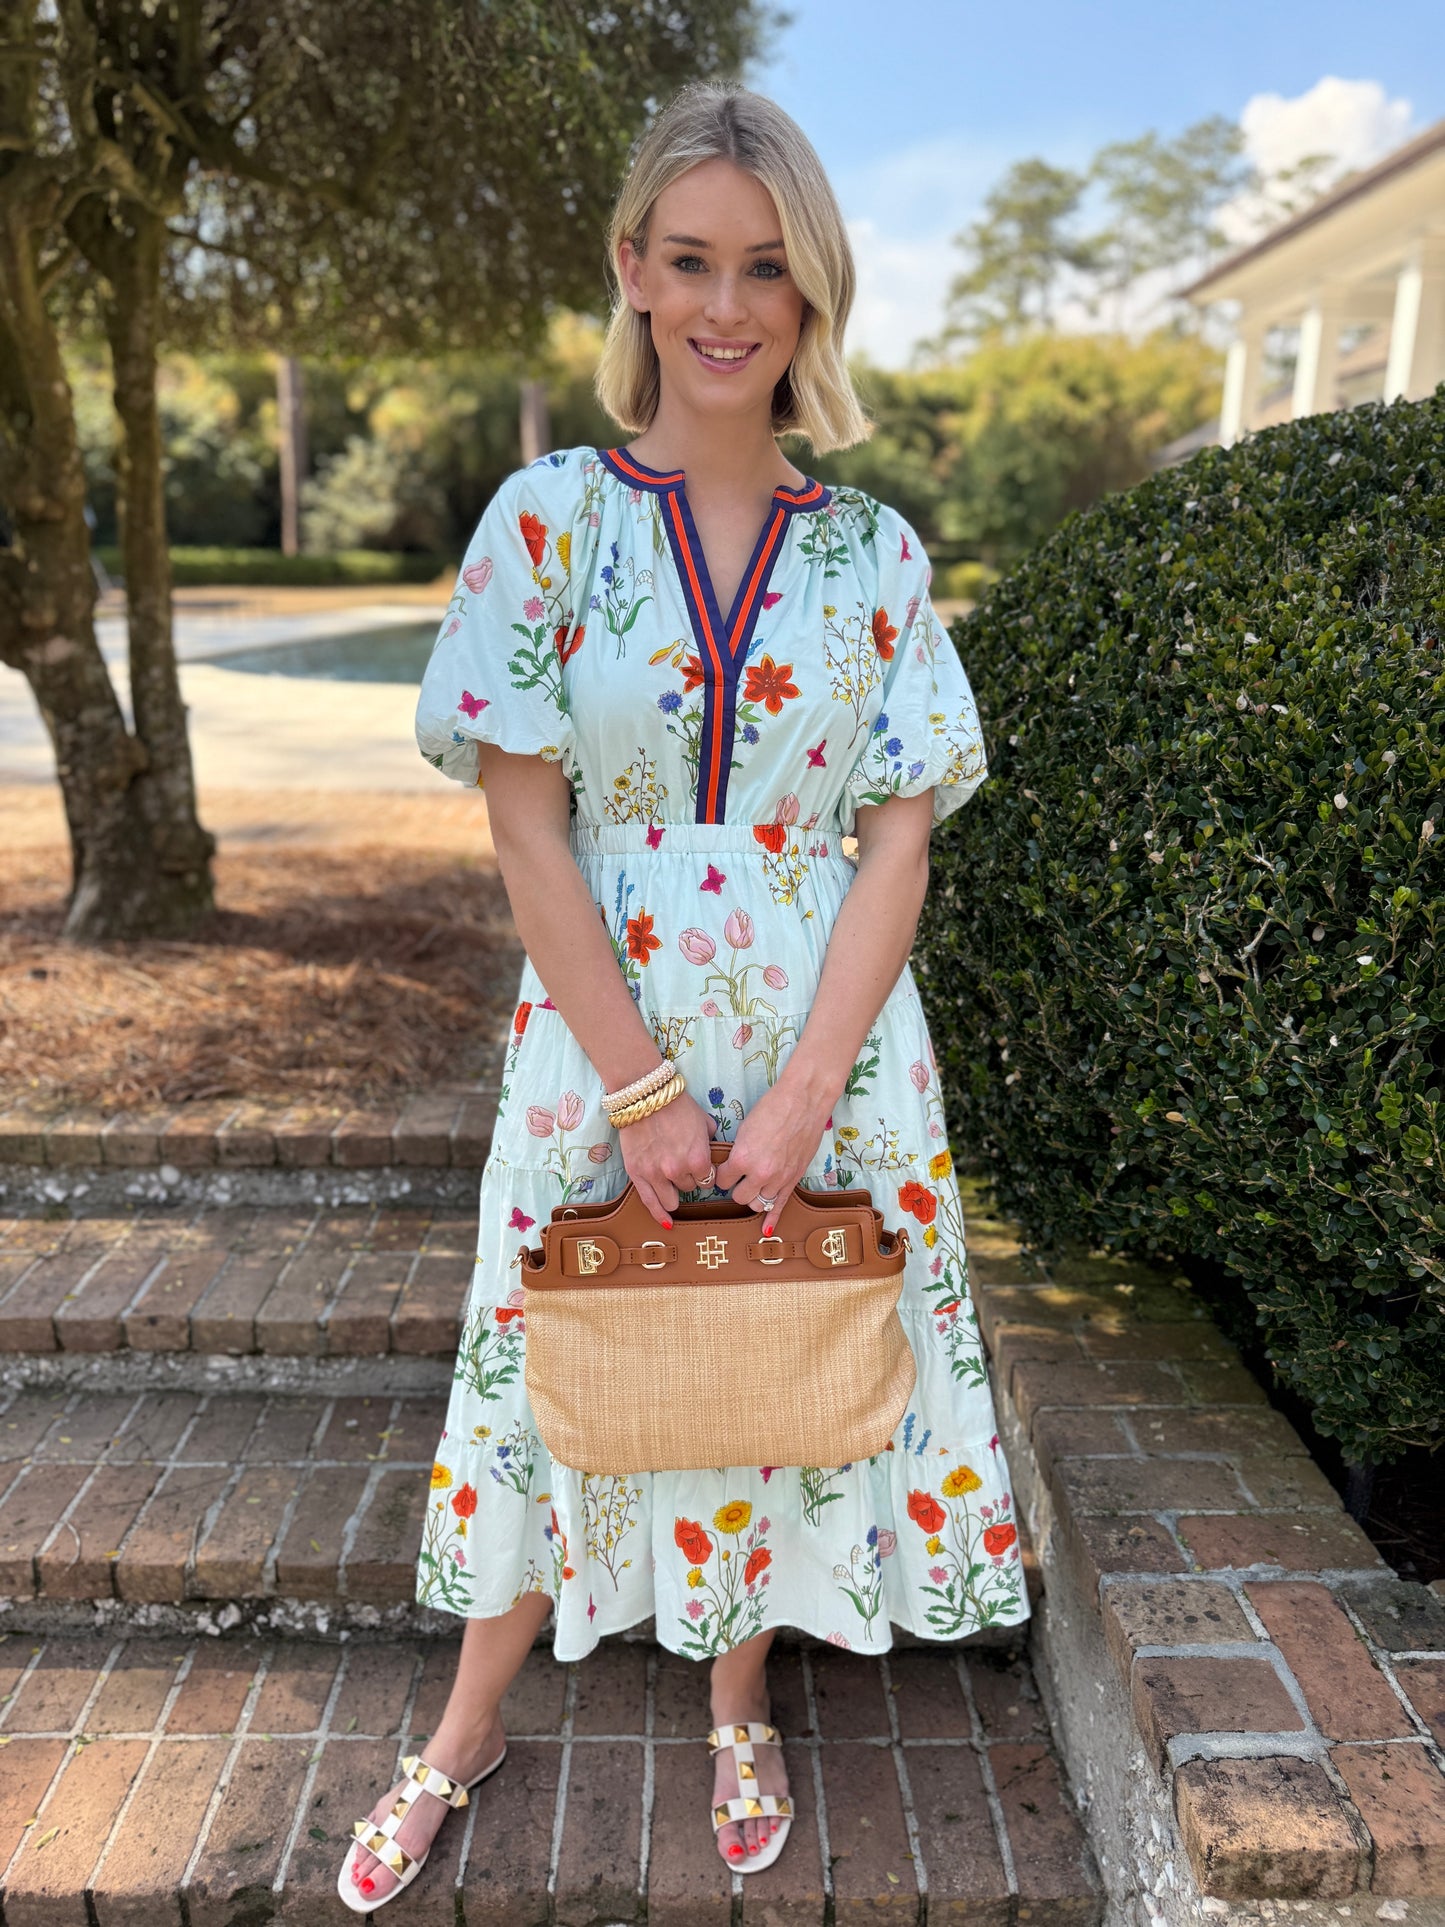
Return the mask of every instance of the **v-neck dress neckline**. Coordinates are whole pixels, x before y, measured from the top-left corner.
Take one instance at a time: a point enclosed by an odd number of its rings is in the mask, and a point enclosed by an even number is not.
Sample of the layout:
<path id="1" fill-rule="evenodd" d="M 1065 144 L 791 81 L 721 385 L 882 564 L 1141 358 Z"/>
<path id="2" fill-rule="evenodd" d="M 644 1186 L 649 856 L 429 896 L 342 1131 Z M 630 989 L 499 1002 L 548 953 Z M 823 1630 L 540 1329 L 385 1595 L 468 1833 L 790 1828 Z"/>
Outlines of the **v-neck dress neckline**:
<path id="1" fill-rule="evenodd" d="M 800 490 L 778 485 L 725 621 L 722 617 L 686 491 L 685 471 L 659 472 L 626 451 L 616 447 L 595 451 L 608 470 L 626 484 L 661 495 L 663 519 L 704 672 L 705 707 L 695 821 L 724 821 L 728 772 L 735 725 L 737 681 L 750 646 L 792 514 L 825 510 L 832 497 L 828 487 L 808 477 Z"/>

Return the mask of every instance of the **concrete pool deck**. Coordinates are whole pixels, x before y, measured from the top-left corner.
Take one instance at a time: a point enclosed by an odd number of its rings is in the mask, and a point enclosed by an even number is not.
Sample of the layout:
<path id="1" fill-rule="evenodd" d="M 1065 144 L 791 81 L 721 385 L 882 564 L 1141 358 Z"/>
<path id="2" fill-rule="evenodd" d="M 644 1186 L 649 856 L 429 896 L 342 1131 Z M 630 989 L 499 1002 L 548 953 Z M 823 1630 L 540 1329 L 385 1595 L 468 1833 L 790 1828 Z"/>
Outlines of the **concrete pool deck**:
<path id="1" fill-rule="evenodd" d="M 176 595 L 176 647 L 198 785 L 204 789 L 435 791 L 444 781 L 421 760 L 414 739 L 415 686 L 243 673 L 196 660 L 227 649 L 256 648 L 441 617 L 451 589 L 428 586 L 425 595 L 356 597 L 356 592 L 207 590 Z M 0 666 L 0 784 L 53 782 L 54 754 L 29 688 L 21 674 Z M 97 621 L 97 636 L 125 714 L 130 715 L 124 617 L 107 597 Z"/>

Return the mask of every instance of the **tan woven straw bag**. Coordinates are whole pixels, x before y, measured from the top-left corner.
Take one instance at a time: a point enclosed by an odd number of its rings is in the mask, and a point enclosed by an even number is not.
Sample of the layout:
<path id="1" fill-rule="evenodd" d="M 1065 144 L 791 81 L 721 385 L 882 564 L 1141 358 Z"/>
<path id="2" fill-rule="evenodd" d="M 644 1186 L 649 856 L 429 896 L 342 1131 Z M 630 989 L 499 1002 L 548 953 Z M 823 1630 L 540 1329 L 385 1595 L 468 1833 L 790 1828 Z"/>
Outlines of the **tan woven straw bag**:
<path id="1" fill-rule="evenodd" d="M 522 1246 L 516 1258 L 524 1284 L 525 1385 L 542 1438 L 553 1457 L 569 1469 L 605 1474 L 736 1466 L 839 1466 L 883 1451 L 904 1413 L 915 1382 L 915 1363 L 897 1308 L 909 1239 L 906 1227 L 889 1233 L 867 1191 L 794 1188 L 775 1211 L 774 1236 L 762 1238 L 764 1214 L 727 1198 L 678 1203 L 671 1232 L 663 1232 L 630 1182 L 614 1200 L 554 1208 L 540 1250 Z M 714 1167 L 726 1160 L 732 1146 L 716 1140 L 710 1148 Z"/>

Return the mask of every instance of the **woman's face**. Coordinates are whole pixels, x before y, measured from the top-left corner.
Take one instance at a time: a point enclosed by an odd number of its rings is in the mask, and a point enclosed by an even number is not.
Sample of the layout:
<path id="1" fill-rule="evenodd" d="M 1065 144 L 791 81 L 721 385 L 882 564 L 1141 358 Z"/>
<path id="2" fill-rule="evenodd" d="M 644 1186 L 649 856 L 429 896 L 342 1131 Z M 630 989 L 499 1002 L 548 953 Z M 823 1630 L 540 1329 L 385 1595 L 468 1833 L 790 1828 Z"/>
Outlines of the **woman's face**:
<path id="1" fill-rule="evenodd" d="M 634 309 L 649 316 L 664 392 L 703 414 L 737 416 L 761 411 L 770 418 L 773 390 L 794 357 L 805 312 L 805 301 L 789 271 L 779 218 L 772 197 L 760 181 L 728 159 L 717 157 L 690 168 L 658 195 L 651 217 L 645 259 L 625 240 L 619 250 L 624 292 Z"/>

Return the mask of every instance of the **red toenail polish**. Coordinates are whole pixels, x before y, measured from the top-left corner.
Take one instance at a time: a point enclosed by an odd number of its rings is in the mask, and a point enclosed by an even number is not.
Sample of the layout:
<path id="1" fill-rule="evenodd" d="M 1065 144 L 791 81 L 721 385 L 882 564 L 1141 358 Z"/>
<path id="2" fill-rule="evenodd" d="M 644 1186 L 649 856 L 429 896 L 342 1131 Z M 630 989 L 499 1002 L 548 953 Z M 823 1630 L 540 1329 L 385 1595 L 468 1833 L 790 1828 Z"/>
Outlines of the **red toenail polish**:
<path id="1" fill-rule="evenodd" d="M 729 1857 L 740 1857 L 743 1852 L 743 1848 L 739 1844 L 735 1844 L 729 1847 L 728 1851 Z"/>
<path id="2" fill-rule="evenodd" d="M 362 1879 L 360 1884 L 363 1891 L 368 1893 L 372 1891 L 374 1887 L 374 1882 L 372 1878 L 368 1877 Z"/>

